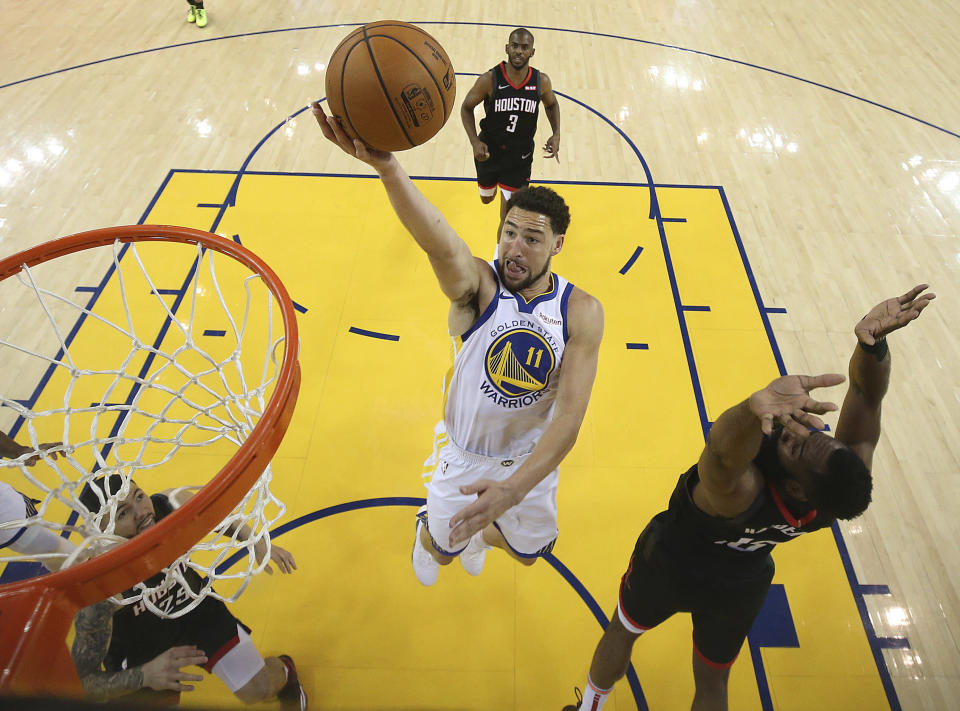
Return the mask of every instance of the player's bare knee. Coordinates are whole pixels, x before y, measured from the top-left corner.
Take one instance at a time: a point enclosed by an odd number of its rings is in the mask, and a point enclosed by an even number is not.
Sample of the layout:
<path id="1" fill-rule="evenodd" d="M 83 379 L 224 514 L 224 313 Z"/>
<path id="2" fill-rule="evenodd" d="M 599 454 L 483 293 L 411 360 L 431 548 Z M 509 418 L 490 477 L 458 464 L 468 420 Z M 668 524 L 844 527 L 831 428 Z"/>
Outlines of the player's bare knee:
<path id="1" fill-rule="evenodd" d="M 494 200 L 495 196 L 496 195 L 490 195 L 488 196 L 484 195 L 480 195 L 481 202 L 484 204 L 488 204 L 492 202 Z"/>
<path id="2" fill-rule="evenodd" d="M 641 635 L 626 628 L 620 619 L 619 610 L 615 610 L 604 632 L 604 638 L 615 640 L 619 642 L 628 642 L 631 644 Z"/>
<path id="3" fill-rule="evenodd" d="M 520 563 L 526 567 L 533 566 L 537 561 L 539 557 L 526 558 L 528 557 L 517 557 L 517 559 Z"/>

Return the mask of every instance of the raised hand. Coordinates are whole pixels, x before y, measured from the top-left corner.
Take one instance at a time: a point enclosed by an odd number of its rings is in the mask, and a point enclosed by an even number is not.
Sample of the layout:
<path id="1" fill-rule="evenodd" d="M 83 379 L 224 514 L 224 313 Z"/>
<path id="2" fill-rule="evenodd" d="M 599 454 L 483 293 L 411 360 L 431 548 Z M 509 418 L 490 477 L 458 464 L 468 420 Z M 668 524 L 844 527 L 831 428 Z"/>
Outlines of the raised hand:
<path id="1" fill-rule="evenodd" d="M 787 375 L 776 379 L 764 388 L 752 394 L 749 399 L 750 410 L 761 420 L 761 429 L 766 434 L 771 434 L 774 422 L 778 422 L 798 436 L 805 437 L 809 435 L 810 428 L 823 429 L 825 424 L 817 415 L 837 410 L 837 405 L 832 402 L 822 402 L 811 398 L 809 392 L 816 388 L 833 386 L 844 382 L 845 376 L 838 374 L 822 374 L 817 376 L 795 375 Z"/>
<path id="2" fill-rule="evenodd" d="M 478 499 L 457 513 L 450 521 L 451 531 L 448 543 L 452 549 L 467 541 L 477 532 L 485 528 L 510 508 L 518 503 L 514 489 L 507 483 L 481 479 L 471 485 L 460 487 L 460 492 L 465 495 L 478 494 Z"/>
<path id="3" fill-rule="evenodd" d="M 312 111 L 325 137 L 331 142 L 336 144 L 346 153 L 376 168 L 385 166 L 393 160 L 393 154 L 367 146 L 362 140 L 349 138 L 343 130 L 340 120 L 336 117 L 327 117 L 319 101 L 314 101 L 311 105 Z"/>
<path id="4" fill-rule="evenodd" d="M 190 645 L 170 648 L 142 666 L 143 686 L 158 690 L 192 691 L 195 687 L 181 683 L 185 681 L 202 681 L 202 676 L 181 671 L 182 667 L 194 665 L 201 666 L 207 662 L 207 658 L 204 652 L 195 646 Z"/>
<path id="5" fill-rule="evenodd" d="M 919 284 L 903 295 L 887 299 L 872 308 L 855 327 L 855 333 L 859 341 L 868 346 L 874 345 L 877 340 L 902 327 L 919 316 L 920 312 L 937 296 L 933 293 L 920 294 L 928 288 L 928 284 Z"/>

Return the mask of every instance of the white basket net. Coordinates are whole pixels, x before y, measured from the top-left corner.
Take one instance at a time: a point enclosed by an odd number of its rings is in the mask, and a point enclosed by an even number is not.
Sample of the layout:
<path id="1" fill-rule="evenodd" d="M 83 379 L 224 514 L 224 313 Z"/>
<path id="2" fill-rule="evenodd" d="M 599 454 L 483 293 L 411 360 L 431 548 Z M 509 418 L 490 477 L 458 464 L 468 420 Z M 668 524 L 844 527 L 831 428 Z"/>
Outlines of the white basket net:
<path id="1" fill-rule="evenodd" d="M 15 459 L 0 460 L 0 479 L 36 502 L 37 516 L 0 522 L 0 542 L 24 527 L 40 526 L 67 538 L 76 548 L 69 553 L 23 556 L 6 547 L 0 548 L 0 564 L 41 559 L 67 566 L 123 543 L 115 533 L 118 503 L 127 497 L 133 481 L 148 494 L 203 486 L 219 472 L 256 426 L 272 394 L 286 345 L 280 307 L 260 276 L 230 257 L 196 245 L 161 241 L 120 244 L 87 250 L 22 270 L 0 283 L 0 363 L 7 376 L 0 387 L 0 426 L 30 450 Z M 233 602 L 269 561 L 269 529 L 285 512 L 285 505 L 271 492 L 272 472 L 270 465 L 227 518 L 163 572 L 155 586 L 142 583 L 115 600 L 126 605 L 139 603 L 159 616 L 172 617 L 186 613 L 207 596 Z M 124 483 L 112 497 L 99 495 L 100 508 L 89 511 L 79 498 L 91 479 L 118 474 Z M 176 582 L 191 595 L 188 603 L 173 611 L 154 604 Z M 72 280 L 83 274 L 97 274 L 99 287 L 65 284 L 64 274 Z M 191 568 L 206 579 L 199 590 L 193 590 L 182 577 Z M 248 554 L 227 570 L 237 553 Z M 59 443 L 46 451 L 41 444 Z M 257 561 L 255 547 L 265 554 Z"/>

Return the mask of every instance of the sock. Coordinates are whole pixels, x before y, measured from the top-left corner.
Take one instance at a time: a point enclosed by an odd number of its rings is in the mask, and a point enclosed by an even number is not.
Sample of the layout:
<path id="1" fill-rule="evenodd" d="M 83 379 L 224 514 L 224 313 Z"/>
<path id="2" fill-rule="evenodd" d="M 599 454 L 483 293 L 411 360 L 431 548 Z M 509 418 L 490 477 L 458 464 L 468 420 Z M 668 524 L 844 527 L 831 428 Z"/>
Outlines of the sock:
<path id="1" fill-rule="evenodd" d="M 607 699 L 612 688 L 604 690 L 597 688 L 590 679 L 588 674 L 587 681 L 579 711 L 600 711 Z"/>

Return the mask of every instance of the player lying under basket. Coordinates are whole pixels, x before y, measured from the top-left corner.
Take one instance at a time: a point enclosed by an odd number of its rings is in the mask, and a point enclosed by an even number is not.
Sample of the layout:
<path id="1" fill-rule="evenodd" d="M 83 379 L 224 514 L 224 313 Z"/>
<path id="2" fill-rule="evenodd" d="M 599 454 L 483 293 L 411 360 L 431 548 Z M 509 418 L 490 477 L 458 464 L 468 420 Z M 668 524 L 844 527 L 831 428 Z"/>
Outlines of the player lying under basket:
<path id="1" fill-rule="evenodd" d="M 202 681 L 202 676 L 181 671 L 184 666 L 197 665 L 217 675 L 240 700 L 248 704 L 277 698 L 285 709 L 307 709 L 307 701 L 292 659 L 286 655 L 263 659 L 249 636 L 249 629 L 233 615 L 222 601 L 206 595 L 194 608 L 177 617 L 168 617 L 190 606 L 205 583 L 196 571 L 180 562 L 178 575 L 152 593 L 149 606 L 143 602 L 120 606 L 109 599 L 80 610 L 75 617 L 76 634 L 71 653 L 86 695 L 102 700 L 125 695 L 129 700 L 175 703 L 181 692 L 194 690 L 187 682 Z M 179 507 L 194 494 L 192 489 L 169 490 L 149 496 L 131 479 L 127 494 L 117 502 L 113 533 L 128 540 L 147 529 Z M 93 480 L 79 498 L 90 512 L 100 512 L 123 487 L 123 477 L 114 474 Z M 270 546 L 270 558 L 283 573 L 290 573 L 296 568 L 293 556 L 281 547 Z M 250 536 L 246 524 L 233 524 L 225 529 L 223 534 L 246 538 Z M 267 543 L 261 539 L 253 549 L 259 563 L 267 553 Z M 148 586 L 161 583 L 162 571 L 146 582 Z M 99 526 L 103 529 L 110 516 L 104 515 Z M 148 609 L 152 606 L 165 612 L 162 616 Z M 122 595 L 129 598 L 135 593 L 131 590 Z M 183 589 L 185 581 L 192 590 Z"/>

